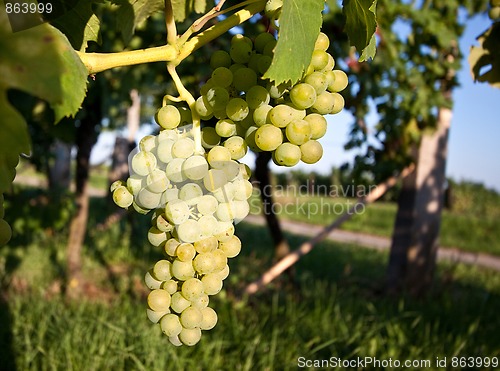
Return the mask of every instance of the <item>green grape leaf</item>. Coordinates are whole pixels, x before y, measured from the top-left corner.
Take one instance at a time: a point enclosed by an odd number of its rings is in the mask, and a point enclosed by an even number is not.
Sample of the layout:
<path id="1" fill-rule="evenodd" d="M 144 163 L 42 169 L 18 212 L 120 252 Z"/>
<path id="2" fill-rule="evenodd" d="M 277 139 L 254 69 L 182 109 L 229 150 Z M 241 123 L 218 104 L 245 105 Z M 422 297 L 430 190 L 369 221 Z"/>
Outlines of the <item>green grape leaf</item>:
<path id="1" fill-rule="evenodd" d="M 374 34 L 375 34 L 377 25 L 376 18 L 376 8 L 377 0 L 343 0 L 343 12 L 346 18 L 345 31 L 348 35 L 351 45 L 355 46 L 360 54 L 360 61 L 364 61 L 375 56 L 376 51 Z"/>
<path id="2" fill-rule="evenodd" d="M 282 11 L 280 17 L 280 26 L 277 44 L 275 48 L 272 64 L 263 77 L 271 80 L 278 84 L 288 81 L 295 83 L 302 77 L 303 73 L 310 63 L 312 54 L 316 40 L 319 34 L 322 22 L 322 11 L 324 7 L 324 0 L 284 0 Z"/>
<path id="3" fill-rule="evenodd" d="M 93 1 L 85 0 L 79 0 L 77 4 L 69 10 L 53 20 L 50 20 L 52 25 L 53 25 L 63 32 L 68 38 L 74 49 L 84 51 L 87 47 L 89 41 L 93 41 L 99 43 L 101 42 L 100 35 L 100 22 L 98 18 L 94 13 L 92 6 Z"/>
<path id="4" fill-rule="evenodd" d="M 0 61 L 0 111 L 2 118 L 0 125 L 0 177 L 3 188 L 5 180 L 10 182 L 13 159 L 17 159 L 20 153 L 29 153 L 30 149 L 28 133 L 26 123 L 21 115 L 10 103 L 7 98 L 7 90 L 12 89 L 17 89 L 38 97 L 48 102 L 54 110 L 57 121 L 64 116 L 73 115 L 78 111 L 84 98 L 86 89 L 87 73 L 83 64 L 65 36 L 58 30 L 48 24 L 43 24 L 36 27 L 14 33 L 11 32 L 6 13 L 0 8 Z"/>
<path id="5" fill-rule="evenodd" d="M 126 44 L 130 41 L 138 24 L 139 24 L 156 12 L 160 11 L 164 9 L 164 0 L 123 0 L 119 2 L 120 6 L 116 14 L 117 20 L 117 26 L 121 31 L 123 39 Z"/>
<path id="6" fill-rule="evenodd" d="M 472 75 L 475 81 L 486 82 L 495 87 L 500 88 L 500 51 L 498 47 L 498 40 L 500 40 L 500 23 L 494 22 L 492 26 L 477 38 L 479 45 L 471 47 L 470 53 L 468 59 Z"/>

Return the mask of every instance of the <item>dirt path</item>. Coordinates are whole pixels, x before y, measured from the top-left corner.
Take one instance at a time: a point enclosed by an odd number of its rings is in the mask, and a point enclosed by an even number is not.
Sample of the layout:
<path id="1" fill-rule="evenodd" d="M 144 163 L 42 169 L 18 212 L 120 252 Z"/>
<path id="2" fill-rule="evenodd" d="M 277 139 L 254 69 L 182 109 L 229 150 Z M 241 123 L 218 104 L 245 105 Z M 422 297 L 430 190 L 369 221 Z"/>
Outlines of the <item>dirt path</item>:
<path id="1" fill-rule="evenodd" d="M 476 265 L 500 271 L 500 258 L 498 257 L 482 253 L 472 253 L 462 251 L 456 248 L 440 247 L 438 251 L 438 259 L 458 263 L 462 263 L 472 265 Z M 389 249 L 391 242 L 390 238 L 377 236 L 356 232 L 352 232 L 340 230 L 334 230 L 328 237 L 329 240 L 357 245 L 381 251 Z M 282 219 L 280 222 L 284 230 L 295 234 L 312 237 L 320 233 L 323 227 L 315 225 Z M 245 218 L 244 222 L 256 225 L 265 225 L 265 220 L 262 216 L 254 215 L 250 215 Z"/>

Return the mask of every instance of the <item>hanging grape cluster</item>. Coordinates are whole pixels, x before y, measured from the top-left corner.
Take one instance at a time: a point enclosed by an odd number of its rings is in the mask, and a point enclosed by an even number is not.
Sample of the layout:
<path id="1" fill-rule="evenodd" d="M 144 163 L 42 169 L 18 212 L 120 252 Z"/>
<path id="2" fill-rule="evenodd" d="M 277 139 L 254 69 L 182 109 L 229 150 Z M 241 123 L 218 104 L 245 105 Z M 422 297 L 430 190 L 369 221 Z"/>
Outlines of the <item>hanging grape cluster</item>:
<path id="1" fill-rule="evenodd" d="M 203 148 L 197 150 L 190 127 L 179 129 L 164 129 L 157 136 L 149 135 L 141 140 L 138 151 L 131 158 L 131 174 L 126 183 L 116 182 L 112 185 L 113 199 L 118 206 L 125 208 L 132 206 L 138 212 L 145 213 L 154 210 L 148 237 L 150 243 L 163 251 L 164 255 L 145 276 L 146 285 L 152 290 L 148 297 L 148 318 L 159 325 L 173 345 L 195 345 L 200 339 L 202 330 L 208 330 L 214 327 L 217 321 L 217 313 L 209 306 L 209 296 L 217 294 L 221 290 L 224 280 L 229 274 L 228 259 L 237 256 L 241 249 L 241 241 L 234 234 L 233 222 L 244 218 L 249 212 L 248 200 L 252 191 L 246 167 L 231 159 L 231 151 L 223 146 L 213 146 L 206 155 Z M 157 114 L 159 124 L 164 125 L 164 106 Z M 176 113 L 177 108 L 166 108 Z"/>
<path id="2" fill-rule="evenodd" d="M 292 166 L 301 161 L 308 164 L 317 162 L 324 152 L 318 140 L 325 135 L 327 127 L 326 115 L 341 112 L 345 101 L 338 92 L 347 87 L 347 76 L 343 71 L 333 70 L 336 61 L 326 51 L 329 45 L 328 37 L 321 32 L 316 42 L 311 62 L 302 79 L 294 84 L 276 85 L 262 77 L 272 63 L 274 48 L 277 42 L 272 33 L 262 33 L 252 40 L 242 35 L 234 35 L 229 52 L 220 50 L 212 54 L 210 62 L 213 71 L 210 78 L 200 89 L 200 95 L 189 108 L 175 104 L 165 104 L 156 112 L 155 119 L 161 129 L 160 134 L 144 137 L 130 160 L 131 175 L 126 182 L 115 182 L 111 188 L 115 203 L 122 208 L 132 208 L 143 215 L 153 210 L 148 241 L 163 252 L 164 258 L 156 263 L 145 275 L 145 283 L 151 290 L 148 299 L 147 316 L 153 323 L 157 323 L 173 345 L 195 345 L 200 339 L 202 331 L 212 329 L 217 321 L 217 314 L 209 305 L 209 298 L 220 291 L 229 272 L 228 259 L 237 256 L 241 249 L 241 241 L 234 234 L 234 223 L 246 217 L 249 212 L 248 200 L 252 192 L 252 185 L 249 181 L 250 172 L 247 166 L 238 162 L 251 149 L 256 152 L 269 151 L 276 165 Z M 273 1 L 266 8 L 275 18 L 279 16 L 281 1 Z M 201 125 L 193 129 L 193 114 L 201 117 Z"/>
<path id="3" fill-rule="evenodd" d="M 196 102 L 196 109 L 203 121 L 216 120 L 215 125 L 207 124 L 203 130 L 203 135 L 215 143 L 223 142 L 225 146 L 238 154 L 238 158 L 243 157 L 249 146 L 254 152 L 271 151 L 276 165 L 293 166 L 300 161 L 309 164 L 319 161 L 323 153 L 323 148 L 317 140 L 326 134 L 327 121 L 323 115 L 339 113 L 344 107 L 344 98 L 338 93 L 347 87 L 347 76 L 343 71 L 333 70 L 335 63 L 334 58 L 326 52 L 329 45 L 329 38 L 321 32 L 316 43 L 311 62 L 302 79 L 294 85 L 284 84 L 277 86 L 262 77 L 272 62 L 273 50 L 277 42 L 271 33 L 261 33 L 254 42 L 244 35 L 235 35 L 232 39 L 229 53 L 219 50 L 212 55 L 210 64 L 213 70 L 211 77 L 201 89 L 201 95 Z"/>

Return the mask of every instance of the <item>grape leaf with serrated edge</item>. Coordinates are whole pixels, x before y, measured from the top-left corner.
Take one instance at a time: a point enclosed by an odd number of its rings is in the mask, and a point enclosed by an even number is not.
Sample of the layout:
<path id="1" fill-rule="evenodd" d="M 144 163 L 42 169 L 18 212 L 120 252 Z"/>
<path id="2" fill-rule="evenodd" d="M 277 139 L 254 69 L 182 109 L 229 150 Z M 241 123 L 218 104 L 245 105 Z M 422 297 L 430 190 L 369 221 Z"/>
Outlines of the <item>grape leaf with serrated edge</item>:
<path id="1" fill-rule="evenodd" d="M 307 1 L 293 0 L 285 0 L 282 9 L 280 17 L 280 26 L 277 45 L 276 45 L 272 64 L 263 77 L 271 80 L 278 84 L 288 81 L 295 83 L 302 77 L 304 71 L 310 63 L 315 42 L 319 34 L 322 22 L 322 11 L 324 7 L 324 0 L 311 0 Z"/>

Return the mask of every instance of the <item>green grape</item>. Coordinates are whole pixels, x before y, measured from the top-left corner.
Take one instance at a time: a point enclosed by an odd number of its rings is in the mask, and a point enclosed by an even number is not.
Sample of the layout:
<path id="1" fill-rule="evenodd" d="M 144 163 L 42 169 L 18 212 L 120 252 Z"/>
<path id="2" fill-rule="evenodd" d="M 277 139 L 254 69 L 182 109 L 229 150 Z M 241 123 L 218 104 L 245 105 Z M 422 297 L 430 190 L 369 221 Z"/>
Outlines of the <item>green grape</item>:
<path id="1" fill-rule="evenodd" d="M 222 187 L 216 190 L 212 193 L 216 200 L 220 203 L 228 202 L 234 199 L 234 195 L 235 191 L 234 186 L 231 182 L 228 182 Z"/>
<path id="2" fill-rule="evenodd" d="M 196 252 L 194 247 L 195 246 L 190 243 L 182 243 L 177 246 L 176 253 L 178 259 L 182 262 L 186 262 L 191 263 L 191 262 L 194 258 L 196 254 Z M 189 220 L 182 224 L 183 225 L 188 222 L 194 220 Z"/>
<path id="3" fill-rule="evenodd" d="M 139 147 L 141 151 L 150 152 L 152 152 L 154 149 L 156 145 L 156 141 L 155 136 L 151 135 L 146 135 L 140 140 L 139 144 L 138 148 Z"/>
<path id="4" fill-rule="evenodd" d="M 238 70 L 242 68 L 245 68 L 246 66 L 245 64 L 235 63 L 236 64 L 232 64 L 229 68 L 233 74 L 233 82 L 234 80 L 234 73 Z"/>
<path id="5" fill-rule="evenodd" d="M 227 179 L 226 175 L 223 170 L 215 169 L 210 169 L 207 174 L 204 178 L 203 180 L 205 187 L 208 191 L 212 192 L 221 187 L 225 184 L 227 183 Z"/>
<path id="6" fill-rule="evenodd" d="M 123 186 L 120 186 L 113 191 L 113 200 L 115 204 L 122 208 L 127 208 L 132 205 L 133 200 L 133 196 L 127 188 Z"/>
<path id="7" fill-rule="evenodd" d="M 326 76 L 329 80 L 328 90 L 333 93 L 334 92 L 339 92 L 343 90 L 347 87 L 348 83 L 348 78 L 344 71 L 338 70 L 334 70 L 332 71 L 334 78 L 328 75 Z"/>
<path id="8" fill-rule="evenodd" d="M 248 148 L 248 147 L 245 141 L 242 137 L 237 136 L 233 136 L 233 137 L 227 139 L 224 143 L 224 147 L 228 149 L 230 151 L 231 155 L 231 159 L 236 160 L 238 160 L 245 156 L 247 152 Z"/>
<path id="9" fill-rule="evenodd" d="M 248 63 L 248 67 L 251 69 L 257 74 L 259 73 L 259 62 L 262 56 L 264 55 L 254 52 L 253 52 Z"/>
<path id="10" fill-rule="evenodd" d="M 167 240 L 164 246 L 164 249 L 167 255 L 174 257 L 176 256 L 176 250 L 180 242 L 174 238 L 169 238 L 171 239 Z"/>
<path id="11" fill-rule="evenodd" d="M 160 205 L 161 203 L 161 194 L 152 192 L 145 188 L 144 188 L 139 191 L 139 192 L 137 196 L 136 202 L 138 206 L 144 209 L 148 209 L 150 210 L 154 209 Z"/>
<path id="12" fill-rule="evenodd" d="M 250 149 L 255 152 L 261 152 L 261 150 L 257 145 L 255 141 L 255 135 L 258 128 L 259 127 L 253 126 L 246 131 L 245 136 L 245 141 Z"/>
<path id="13" fill-rule="evenodd" d="M 278 40 L 274 40 L 270 41 L 266 44 L 262 53 L 262 54 L 266 56 L 273 57 L 274 53 L 274 48 L 276 47 L 277 41 Z"/>
<path id="14" fill-rule="evenodd" d="M 210 88 L 207 92 L 203 97 L 208 105 L 212 107 L 214 111 L 214 115 L 217 110 L 221 110 L 225 108 L 229 101 L 229 94 L 226 88 L 220 87 L 215 86 L 215 87 Z"/>
<path id="15" fill-rule="evenodd" d="M 312 55 L 311 64 L 313 68 L 317 71 L 321 70 L 327 66 L 329 60 L 328 55 L 325 51 L 321 50 L 314 50 Z"/>
<path id="16" fill-rule="evenodd" d="M 185 345 L 189 346 L 193 346 L 197 344 L 200 341 L 201 337 L 201 332 L 200 328 L 194 328 L 190 329 L 186 328 L 183 328 L 179 335 L 179 338 L 181 342 Z"/>
<path id="17" fill-rule="evenodd" d="M 218 241 L 216 237 L 212 236 L 211 236 L 204 239 L 194 242 L 194 246 L 196 250 L 199 254 L 208 252 L 212 251 L 217 248 L 218 244 Z"/>
<path id="18" fill-rule="evenodd" d="M 226 113 L 229 118 L 234 121 L 240 121 L 247 117 L 249 113 L 249 109 L 248 105 L 244 99 L 240 98 L 233 98 L 229 100 L 229 101 L 226 107 Z"/>
<path id="19" fill-rule="evenodd" d="M 154 226 L 149 229 L 148 234 L 148 240 L 153 246 L 158 247 L 166 241 L 168 237 L 167 238 L 167 233 L 160 230 L 156 227 Z"/>
<path id="20" fill-rule="evenodd" d="M 219 67 L 226 67 L 228 68 L 231 64 L 231 59 L 230 55 L 226 51 L 220 50 L 214 52 L 211 56 L 210 61 L 210 65 L 213 70 L 214 70 Z"/>
<path id="21" fill-rule="evenodd" d="M 191 306 L 200 310 L 207 307 L 209 303 L 209 296 L 204 293 L 201 294 L 201 295 L 191 300 Z M 203 315 L 203 310 L 202 313 Z"/>
<path id="22" fill-rule="evenodd" d="M 217 216 L 218 220 L 225 222 L 231 222 L 235 219 L 232 204 L 231 202 L 221 202 L 219 204 L 215 214 Z"/>
<path id="23" fill-rule="evenodd" d="M 172 264 L 172 275 L 177 279 L 183 281 L 187 280 L 189 278 L 194 277 L 195 273 L 195 271 L 192 264 L 192 260 L 188 261 L 182 261 L 178 259 L 175 259 Z"/>
<path id="24" fill-rule="evenodd" d="M 215 272 L 219 277 L 220 278 L 223 280 L 227 278 L 230 272 L 229 266 L 227 264 L 221 271 Z"/>
<path id="25" fill-rule="evenodd" d="M 216 218 L 212 215 L 210 214 L 208 215 L 203 215 L 199 218 L 198 222 L 201 227 L 202 237 L 203 238 L 207 238 L 213 236 L 214 232 L 214 231 L 218 226 L 218 222 Z"/>
<path id="26" fill-rule="evenodd" d="M 181 121 L 179 126 L 183 126 L 192 124 L 192 114 L 190 110 L 186 107 L 178 107 L 178 109 L 181 115 Z"/>
<path id="27" fill-rule="evenodd" d="M 177 232 L 179 239 L 184 242 L 188 242 L 192 243 L 203 237 L 202 236 L 202 232 L 201 227 L 197 221 L 191 219 L 177 226 Z"/>
<path id="28" fill-rule="evenodd" d="M 213 109 L 212 108 L 205 100 L 201 95 L 196 101 L 195 104 L 195 109 L 198 114 L 203 118 L 206 120 L 206 119 L 210 118 L 213 113 Z"/>
<path id="29" fill-rule="evenodd" d="M 273 107 L 269 104 L 265 104 L 260 106 L 254 110 L 253 115 L 253 122 L 254 120 L 256 126 L 262 126 L 267 123 L 271 123 L 270 119 L 269 118 L 269 113 Z"/>
<path id="30" fill-rule="evenodd" d="M 266 32 L 262 32 L 264 33 L 260 33 L 255 39 L 254 42 L 255 50 L 260 53 L 263 53 L 266 44 L 271 41 L 275 41 L 273 34 Z"/>
<path id="31" fill-rule="evenodd" d="M 205 275 L 200 279 L 203 283 L 204 289 L 206 294 L 210 296 L 215 295 L 220 292 L 223 286 L 223 282 L 217 274 L 213 273 L 210 273 Z"/>
<path id="32" fill-rule="evenodd" d="M 203 191 L 202 189 L 198 184 L 194 183 L 185 183 L 181 188 L 179 192 L 179 199 L 183 200 L 184 201 L 190 206 L 191 206 L 197 203 L 199 198 L 203 195 Z"/>
<path id="33" fill-rule="evenodd" d="M 250 59 L 252 52 L 252 46 L 245 42 L 237 42 L 232 44 L 230 48 L 230 53 L 229 53 L 232 59 L 235 63 L 244 64 L 248 63 Z"/>
<path id="34" fill-rule="evenodd" d="M 114 192 L 114 190 L 121 186 L 126 186 L 126 183 L 121 180 L 116 180 L 118 181 L 114 181 L 110 186 L 110 191 L 113 192 Z M 3 203 L 4 201 L 3 196 L 4 195 L 0 194 L 0 218 L 3 218 L 4 216 L 4 212 Z"/>
<path id="35" fill-rule="evenodd" d="M 490 6 L 493 7 L 499 7 L 500 5 L 500 0 L 490 0 Z"/>
<path id="36" fill-rule="evenodd" d="M 180 339 L 179 336 L 172 336 L 168 338 L 169 342 L 173 345 L 177 347 L 179 347 L 183 345 L 183 344 Z"/>
<path id="37" fill-rule="evenodd" d="M 165 290 L 170 294 L 172 295 L 176 292 L 178 291 L 178 285 L 177 281 L 173 280 L 174 279 L 169 279 L 161 284 L 161 288 Z"/>
<path id="38" fill-rule="evenodd" d="M 333 107 L 330 112 L 332 114 L 336 114 L 340 112 L 344 108 L 345 102 L 343 96 L 338 93 L 332 93 L 332 95 L 334 99 L 334 103 Z"/>
<path id="39" fill-rule="evenodd" d="M 172 278 L 171 271 L 171 265 L 170 261 L 166 260 L 160 260 L 154 265 L 153 269 L 153 273 L 154 277 L 158 279 L 160 281 L 166 281 L 171 279 Z"/>
<path id="40" fill-rule="evenodd" d="M 199 274 L 203 275 L 211 273 L 214 271 L 215 266 L 213 258 L 211 252 L 202 252 L 197 255 L 193 261 L 193 266 L 196 271 Z"/>
<path id="41" fill-rule="evenodd" d="M 173 158 L 168 164 L 165 170 L 167 176 L 172 182 L 176 182 L 177 183 L 185 181 L 186 179 L 184 172 L 182 171 L 184 164 L 186 160 L 185 158 Z"/>
<path id="42" fill-rule="evenodd" d="M 169 221 L 177 225 L 183 223 L 188 219 L 190 215 L 190 211 L 189 206 L 186 202 L 178 199 L 167 202 L 165 209 L 165 213 Z"/>
<path id="43" fill-rule="evenodd" d="M 233 258 L 237 256 L 240 253 L 241 249 L 241 241 L 237 236 L 233 235 L 229 241 L 219 243 L 219 249 L 223 251 L 225 255 L 229 258 Z"/>
<path id="44" fill-rule="evenodd" d="M 169 310 L 161 312 L 157 312 L 147 308 L 146 311 L 148 319 L 153 323 L 158 323 L 165 315 L 170 313 L 170 311 Z"/>
<path id="45" fill-rule="evenodd" d="M 297 145 L 301 145 L 308 141 L 311 137 L 311 130 L 310 125 L 307 121 L 303 120 L 293 120 L 286 128 L 285 132 L 288 140 L 293 144 Z"/>
<path id="46" fill-rule="evenodd" d="M 195 155 L 186 159 L 182 166 L 182 170 L 187 179 L 196 180 L 201 180 L 207 174 L 209 166 L 207 160 L 203 156 L 199 155 Z"/>
<path id="47" fill-rule="evenodd" d="M 207 160 L 210 165 L 213 166 L 217 163 L 231 160 L 231 155 L 230 151 L 226 148 L 222 146 L 216 146 L 209 151 L 207 156 Z"/>
<path id="48" fill-rule="evenodd" d="M 320 72 L 325 72 L 333 70 L 333 69 L 335 66 L 335 60 L 331 55 L 327 53 L 328 58 L 328 62 L 323 69 L 320 70 Z"/>
<path id="49" fill-rule="evenodd" d="M 153 289 L 149 294 L 147 300 L 149 308 L 157 312 L 161 312 L 168 311 L 171 303 L 171 295 L 166 291 L 162 289 Z"/>
<path id="50" fill-rule="evenodd" d="M 168 188 L 164 193 L 165 199 L 165 203 L 175 200 L 179 198 L 178 195 L 179 189 L 177 188 Z"/>
<path id="51" fill-rule="evenodd" d="M 261 150 L 266 151 L 272 151 L 276 149 L 283 141 L 283 136 L 282 132 L 280 128 L 269 124 L 265 124 L 257 129 L 255 133 L 255 143 Z"/>
<path id="52" fill-rule="evenodd" d="M 153 290 L 154 289 L 160 289 L 162 282 L 154 277 L 153 276 L 151 273 L 152 273 L 152 270 L 145 274 L 145 276 L 144 280 L 147 287 Z"/>
<path id="53" fill-rule="evenodd" d="M 245 44 L 253 48 L 253 44 L 252 40 L 248 37 L 241 34 L 235 34 L 231 39 L 231 45 L 239 44 L 240 43 Z"/>
<path id="54" fill-rule="evenodd" d="M 270 97 L 269 93 L 266 88 L 258 85 L 253 86 L 247 91 L 245 99 L 250 109 L 256 109 L 263 105 L 268 105 L 270 101 Z"/>
<path id="55" fill-rule="evenodd" d="M 140 151 L 135 154 L 132 159 L 131 164 L 132 171 L 137 174 L 141 176 L 147 176 L 157 165 L 157 160 L 155 156 L 150 152 Z"/>
<path id="56" fill-rule="evenodd" d="M 211 76 L 214 86 L 218 86 L 222 87 L 227 88 L 230 86 L 233 81 L 233 74 L 229 68 L 225 67 L 218 67 L 213 71 Z"/>
<path id="57" fill-rule="evenodd" d="M 316 113 L 311 113 L 304 118 L 304 120 L 308 122 L 310 126 L 311 131 L 311 135 L 310 139 L 318 139 L 322 137 L 326 134 L 327 128 L 327 121 L 324 116 L 321 115 Z"/>
<path id="58" fill-rule="evenodd" d="M 182 325 L 182 327 L 186 329 L 190 329 L 199 328 L 203 318 L 200 310 L 196 308 L 190 306 L 183 311 L 182 312 L 180 316 L 180 321 Z"/>
<path id="59" fill-rule="evenodd" d="M 217 323 L 218 319 L 218 317 L 215 311 L 211 308 L 207 306 L 207 307 L 201 309 L 202 319 L 200 326 L 201 330 L 209 330 L 213 328 L 214 328 Z"/>
<path id="60" fill-rule="evenodd" d="M 323 154 L 323 149 L 320 143 L 315 140 L 309 140 L 309 141 L 300 146 L 301 154 L 301 159 L 304 163 L 311 164 L 318 162 L 321 158 Z"/>
<path id="61" fill-rule="evenodd" d="M 239 163 L 233 160 L 228 161 L 220 162 L 215 162 L 213 166 L 215 168 L 223 171 L 226 176 L 226 178 L 229 182 L 235 178 L 239 175 L 240 169 Z"/>
<path id="62" fill-rule="evenodd" d="M 316 113 L 323 115 L 329 114 L 334 108 L 335 102 L 335 98 L 332 93 L 330 93 L 326 91 L 318 95 L 315 102 L 310 108 L 311 112 Z"/>
<path id="63" fill-rule="evenodd" d="M 242 178 L 239 178 L 235 180 L 234 179 L 233 183 L 235 191 L 234 195 L 234 199 L 237 200 L 246 200 L 251 197 L 253 191 L 253 187 L 251 182 Z"/>
<path id="64" fill-rule="evenodd" d="M 299 109 L 306 109 L 310 107 L 315 103 L 317 94 L 314 87 L 306 83 L 299 83 L 293 87 L 290 91 L 290 98 L 294 105 Z"/>
<path id="65" fill-rule="evenodd" d="M 301 152 L 300 147 L 294 144 L 286 142 L 281 144 L 275 151 L 273 154 L 274 155 L 273 159 L 277 165 L 286 166 L 290 167 L 296 165 L 300 161 L 301 157 Z"/>
<path id="66" fill-rule="evenodd" d="M 179 319 L 178 315 L 171 313 L 164 315 L 160 321 L 160 327 L 163 333 L 168 336 L 170 337 L 179 335 L 183 328 Z"/>
<path id="67" fill-rule="evenodd" d="M 233 120 L 229 119 L 221 119 L 223 120 L 218 120 L 215 126 L 215 130 L 218 136 L 227 138 L 232 136 L 236 134 L 236 126 Z"/>
<path id="68" fill-rule="evenodd" d="M 328 48 L 330 44 L 330 42 L 328 36 L 322 32 L 320 32 L 317 39 L 315 43 L 314 49 L 326 51 Z"/>
<path id="69" fill-rule="evenodd" d="M 172 159 L 173 158 L 172 153 L 172 147 L 175 142 L 172 140 L 162 140 L 158 145 L 156 149 L 157 158 L 162 162 L 165 163 L 169 163 Z"/>
<path id="70" fill-rule="evenodd" d="M 279 104 L 271 109 L 268 114 L 269 119 L 271 123 L 275 126 L 279 128 L 284 128 L 295 118 L 296 114 L 293 108 L 285 104 Z M 262 125 L 262 127 L 266 125 Z"/>
<path id="71" fill-rule="evenodd" d="M 227 241 L 231 237 L 234 235 L 234 225 L 230 222 L 218 222 L 217 226 L 215 229 L 214 236 L 221 242 Z"/>
<path id="72" fill-rule="evenodd" d="M 180 291 L 174 293 L 171 297 L 171 309 L 177 313 L 181 313 L 187 308 L 191 305 L 190 301 L 185 298 L 184 297 L 181 293 Z"/>
<path id="73" fill-rule="evenodd" d="M 257 75 L 255 71 L 250 68 L 244 67 L 238 69 L 234 72 L 233 85 L 237 90 L 242 91 L 247 91 L 253 86 L 257 85 Z"/>
<path id="74" fill-rule="evenodd" d="M 210 149 L 216 146 L 220 143 L 220 137 L 216 132 L 215 128 L 206 126 L 208 127 L 206 127 L 202 128 L 201 141 L 202 139 L 202 146 L 206 149 Z"/>
<path id="75" fill-rule="evenodd" d="M 176 141 L 172 147 L 172 155 L 177 158 L 183 158 L 185 159 L 193 155 L 195 146 L 194 141 L 190 138 L 181 138 L 177 142 Z"/>
<path id="76" fill-rule="evenodd" d="M 204 289 L 203 284 L 199 279 L 195 278 L 189 278 L 182 284 L 181 291 L 182 295 L 187 299 L 191 301 L 200 296 L 204 293 Z"/>
<path id="77" fill-rule="evenodd" d="M 158 229 L 159 230 L 163 232 L 170 232 L 174 229 L 173 228 L 172 224 L 169 223 L 165 215 L 163 214 L 159 214 L 155 219 L 154 224 Z"/>
<path id="78" fill-rule="evenodd" d="M 158 125 L 165 129 L 173 129 L 179 126 L 181 122 L 181 115 L 179 111 L 175 106 L 171 105 L 167 105 L 162 107 L 156 112 L 155 119 Z"/>
<path id="79" fill-rule="evenodd" d="M 218 202 L 217 201 L 214 196 L 210 195 L 204 195 L 198 199 L 197 207 L 198 211 L 199 212 L 204 215 L 210 215 L 214 213 L 217 207 Z"/>
<path id="80" fill-rule="evenodd" d="M 326 90 L 328 86 L 328 82 L 325 74 L 321 72 L 316 71 L 305 77 L 304 81 L 315 89 L 317 95 L 322 93 Z"/>
<path id="81" fill-rule="evenodd" d="M 224 252 L 220 249 L 215 249 L 215 250 L 211 252 L 214 263 L 214 271 L 216 272 L 221 270 L 224 269 L 225 265 L 227 265 L 228 259 Z M 234 233 L 223 240 L 225 241 L 219 241 L 222 242 L 226 242 L 230 240 L 234 235 Z M 233 223 L 229 222 L 227 223 L 231 224 Z"/>
<path id="82" fill-rule="evenodd" d="M 148 190 L 154 193 L 160 193 L 164 192 L 167 188 L 169 186 L 170 182 L 165 172 L 157 168 L 156 167 L 146 178 L 146 183 Z"/>

